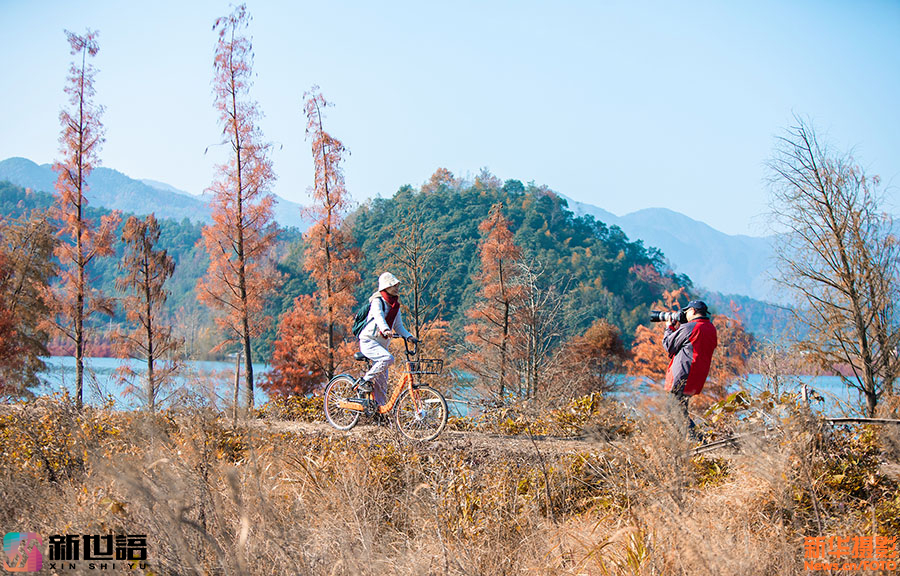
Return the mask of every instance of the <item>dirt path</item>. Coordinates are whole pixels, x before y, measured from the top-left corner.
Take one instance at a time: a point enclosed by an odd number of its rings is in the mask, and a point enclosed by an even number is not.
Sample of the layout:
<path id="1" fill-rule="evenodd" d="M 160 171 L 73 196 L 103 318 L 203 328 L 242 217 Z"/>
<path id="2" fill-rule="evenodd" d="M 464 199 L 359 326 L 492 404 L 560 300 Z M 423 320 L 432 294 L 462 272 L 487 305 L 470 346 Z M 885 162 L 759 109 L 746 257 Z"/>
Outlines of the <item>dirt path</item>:
<path id="1" fill-rule="evenodd" d="M 437 450 L 461 450 L 483 452 L 500 452 L 525 456 L 557 456 L 570 453 L 591 451 L 599 448 L 603 443 L 592 439 L 536 436 L 532 438 L 525 436 L 509 436 L 471 431 L 462 432 L 445 430 L 436 440 L 419 446 L 432 446 Z M 251 422 L 252 428 L 264 433 L 289 433 L 308 436 L 337 438 L 344 437 L 373 440 L 378 442 L 407 441 L 400 436 L 392 426 L 379 426 L 363 423 L 346 432 L 338 431 L 325 422 L 306 422 L 262 419 Z"/>

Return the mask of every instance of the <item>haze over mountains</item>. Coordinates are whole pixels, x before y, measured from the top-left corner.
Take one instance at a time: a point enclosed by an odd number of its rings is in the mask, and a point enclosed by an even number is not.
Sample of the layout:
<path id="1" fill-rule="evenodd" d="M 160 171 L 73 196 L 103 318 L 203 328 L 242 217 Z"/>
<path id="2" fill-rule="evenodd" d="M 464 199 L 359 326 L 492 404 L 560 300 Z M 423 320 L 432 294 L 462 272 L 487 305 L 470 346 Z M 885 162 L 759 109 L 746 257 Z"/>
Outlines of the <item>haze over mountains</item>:
<path id="1" fill-rule="evenodd" d="M 726 294 L 745 295 L 761 301 L 779 301 L 770 278 L 773 252 L 772 237 L 754 237 L 743 235 L 729 235 L 719 231 L 706 224 L 666 208 L 647 208 L 620 217 L 598 207 L 566 198 L 570 209 L 577 215 L 589 214 L 599 221 L 618 226 L 632 239 L 642 239 L 645 246 L 660 248 L 676 272 L 688 275 L 696 286 Z"/>
<path id="2" fill-rule="evenodd" d="M 645 246 L 660 248 L 676 272 L 687 274 L 698 288 L 720 293 L 747 296 L 764 301 L 776 301 L 768 276 L 772 248 L 771 239 L 738 235 L 729 235 L 677 212 L 661 208 L 648 208 L 619 217 L 598 207 L 559 195 L 567 200 L 570 209 L 578 216 L 588 214 L 605 223 L 618 226 L 633 240 L 642 239 Z M 159 218 L 186 219 L 210 223 L 209 194 L 193 195 L 161 182 L 148 179 L 136 180 L 110 168 L 97 167 L 90 177 L 89 202 L 93 205 L 138 214 L 156 213 Z M 39 165 L 25 158 L 10 158 L 0 162 L 0 180 L 7 180 L 19 186 L 52 193 L 56 175 L 49 164 Z M 275 220 L 282 226 L 292 226 L 303 230 L 309 225 L 302 217 L 301 206 L 276 196 Z"/>
<path id="3" fill-rule="evenodd" d="M 160 218 L 171 218 L 179 221 L 185 218 L 206 223 L 211 223 L 209 202 L 212 195 L 206 193 L 195 195 L 154 180 L 136 180 L 116 170 L 100 166 L 94 169 L 89 179 L 88 202 L 95 206 L 137 214 L 148 214 L 153 212 Z M 0 180 L 5 180 L 22 187 L 52 193 L 57 176 L 50 164 L 39 165 L 25 158 L 15 157 L 0 161 Z M 302 217 L 301 206 L 276 195 L 276 204 L 274 210 L 275 220 L 283 227 L 291 226 L 304 229 L 309 225 Z"/>

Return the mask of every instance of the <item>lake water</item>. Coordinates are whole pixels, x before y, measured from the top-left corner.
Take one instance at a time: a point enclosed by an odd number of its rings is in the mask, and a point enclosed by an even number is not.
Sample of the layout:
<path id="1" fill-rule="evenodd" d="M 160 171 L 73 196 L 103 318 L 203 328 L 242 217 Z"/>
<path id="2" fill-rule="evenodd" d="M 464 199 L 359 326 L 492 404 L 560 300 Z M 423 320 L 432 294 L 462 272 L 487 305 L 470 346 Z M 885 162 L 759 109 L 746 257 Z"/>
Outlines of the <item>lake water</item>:
<path id="1" fill-rule="evenodd" d="M 225 362 L 209 361 L 191 361 L 183 364 L 172 385 L 159 393 L 158 402 L 162 407 L 174 401 L 185 399 L 222 409 L 232 404 L 235 367 L 234 361 Z M 140 387 L 144 385 L 142 377 L 146 372 L 146 363 L 135 359 L 93 358 L 84 358 L 83 400 L 86 404 L 99 405 L 110 403 L 117 409 L 128 410 L 137 409 L 144 405 L 142 388 L 131 394 L 125 392 L 129 384 L 121 380 L 117 371 L 121 366 L 127 366 L 138 375 L 133 385 Z M 75 357 L 49 357 L 43 359 L 48 369 L 40 375 L 42 386 L 34 391 L 40 395 L 75 391 Z M 254 403 L 258 406 L 268 401 L 268 397 L 257 384 L 254 388 Z M 269 369 L 266 364 L 254 364 L 254 380 L 258 383 L 261 375 Z M 241 368 L 241 404 L 245 401 L 243 362 Z"/>
<path id="2" fill-rule="evenodd" d="M 839 376 L 786 375 L 779 377 L 777 389 L 771 380 L 759 374 L 750 374 L 730 386 L 727 391 L 731 393 L 742 389 L 757 394 L 765 390 L 781 393 L 800 393 L 804 384 L 810 392 L 810 406 L 813 411 L 822 413 L 830 417 L 853 416 L 863 415 L 859 408 L 865 406 L 865 400 L 858 391 L 847 387 Z M 613 395 L 628 404 L 633 404 L 632 398 L 661 393 L 661 386 L 653 384 L 645 378 L 638 378 L 627 376 L 619 376 L 616 381 L 618 389 Z"/>
<path id="3" fill-rule="evenodd" d="M 232 404 L 235 362 L 193 361 L 184 364 L 173 386 L 163 392 L 159 401 L 162 406 L 177 400 L 188 399 L 223 409 Z M 117 409 L 128 410 L 140 408 L 143 404 L 140 394 L 126 394 L 126 386 L 117 375 L 117 369 L 126 364 L 138 375 L 137 386 L 143 385 L 139 376 L 145 373 L 145 365 L 138 360 L 107 358 L 85 358 L 84 402 L 88 404 L 99 405 L 110 403 Z M 830 416 L 852 415 L 854 408 L 865 404 L 857 391 L 846 387 L 838 376 L 784 376 L 779 383 L 780 392 L 798 392 L 804 384 L 819 394 L 824 400 L 811 402 L 811 407 Z M 40 396 L 66 391 L 74 393 L 75 377 L 75 357 L 50 357 L 44 359 L 48 369 L 41 375 L 42 386 L 34 391 Z M 659 388 L 641 378 L 635 378 L 622 375 L 615 378 L 618 389 L 612 396 L 628 404 L 633 404 L 636 398 L 659 393 Z M 455 403 L 453 399 L 473 401 L 464 384 L 458 390 L 449 392 L 451 414 L 460 415 L 468 412 L 466 402 Z M 761 375 L 750 375 L 732 389 L 743 388 L 755 393 L 774 386 Z M 254 398 L 255 405 L 259 406 L 268 400 L 267 394 L 256 384 Z M 254 374 L 256 382 L 269 369 L 266 364 L 254 364 Z M 240 401 L 244 402 L 243 377 L 242 373 Z"/>

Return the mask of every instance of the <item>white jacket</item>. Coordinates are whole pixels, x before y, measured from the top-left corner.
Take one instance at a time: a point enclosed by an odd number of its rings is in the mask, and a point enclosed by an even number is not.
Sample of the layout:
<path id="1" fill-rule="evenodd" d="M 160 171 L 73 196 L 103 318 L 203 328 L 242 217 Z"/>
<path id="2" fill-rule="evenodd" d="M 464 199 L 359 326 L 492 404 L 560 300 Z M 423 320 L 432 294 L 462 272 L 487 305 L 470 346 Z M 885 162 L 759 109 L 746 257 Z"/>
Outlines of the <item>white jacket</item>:
<path id="1" fill-rule="evenodd" d="M 359 339 L 366 338 L 376 341 L 386 348 L 389 341 L 380 334 L 391 329 L 403 338 L 410 338 L 412 335 L 403 324 L 401 312 L 398 310 L 397 314 L 393 322 L 393 326 L 388 327 L 385 317 L 385 314 L 389 308 L 388 304 L 383 299 L 379 292 L 375 292 L 369 299 L 370 303 L 370 307 L 365 326 L 359 335 Z"/>

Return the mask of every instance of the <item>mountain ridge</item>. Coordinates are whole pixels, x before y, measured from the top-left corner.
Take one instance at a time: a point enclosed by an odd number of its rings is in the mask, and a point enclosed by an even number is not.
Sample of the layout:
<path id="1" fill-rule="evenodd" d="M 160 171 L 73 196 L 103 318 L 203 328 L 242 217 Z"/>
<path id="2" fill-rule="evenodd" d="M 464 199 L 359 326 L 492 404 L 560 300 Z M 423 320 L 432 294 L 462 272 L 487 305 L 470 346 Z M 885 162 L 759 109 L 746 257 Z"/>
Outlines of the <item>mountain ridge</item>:
<path id="1" fill-rule="evenodd" d="M 89 204 L 140 215 L 155 213 L 158 218 L 169 218 L 180 221 L 186 218 L 191 222 L 212 223 L 208 194 L 195 195 L 159 181 L 148 179 L 138 180 L 111 168 L 101 166 L 94 169 L 88 180 L 88 190 L 86 196 Z M 38 164 L 26 158 L 14 157 L 0 161 L 0 180 L 6 180 L 16 185 L 52 194 L 57 177 L 50 164 Z M 275 195 L 274 219 L 283 227 L 295 227 L 305 231 L 309 223 L 303 215 L 303 207 Z"/>
<path id="2" fill-rule="evenodd" d="M 675 272 L 687 274 L 697 287 L 722 293 L 748 296 L 761 301 L 778 301 L 770 276 L 773 252 L 773 237 L 756 237 L 745 235 L 729 235 L 707 224 L 667 208 L 645 208 L 620 217 L 596 206 L 577 201 L 560 194 L 575 215 L 589 215 L 610 225 L 617 225 L 629 238 L 643 240 L 646 246 L 661 249 Z"/>
<path id="3" fill-rule="evenodd" d="M 675 272 L 687 274 L 698 288 L 720 293 L 747 296 L 763 301 L 777 301 L 768 273 L 772 251 L 772 238 L 725 234 L 706 224 L 667 208 L 646 208 L 622 216 L 618 216 L 597 206 L 577 201 L 562 194 L 556 193 L 576 216 L 589 215 L 611 226 L 618 226 L 631 240 L 642 240 L 646 246 L 661 249 Z M 89 180 L 88 200 L 93 205 L 138 214 L 155 213 L 159 218 L 188 219 L 193 222 L 210 223 L 209 193 L 195 194 L 180 190 L 166 183 L 150 179 L 136 180 L 112 168 L 96 167 Z M 0 161 L 0 180 L 7 180 L 16 185 L 52 193 L 56 177 L 50 164 L 39 165 L 26 158 L 16 157 Z M 305 230 L 309 224 L 299 205 L 276 196 L 275 219 L 279 224 Z"/>

